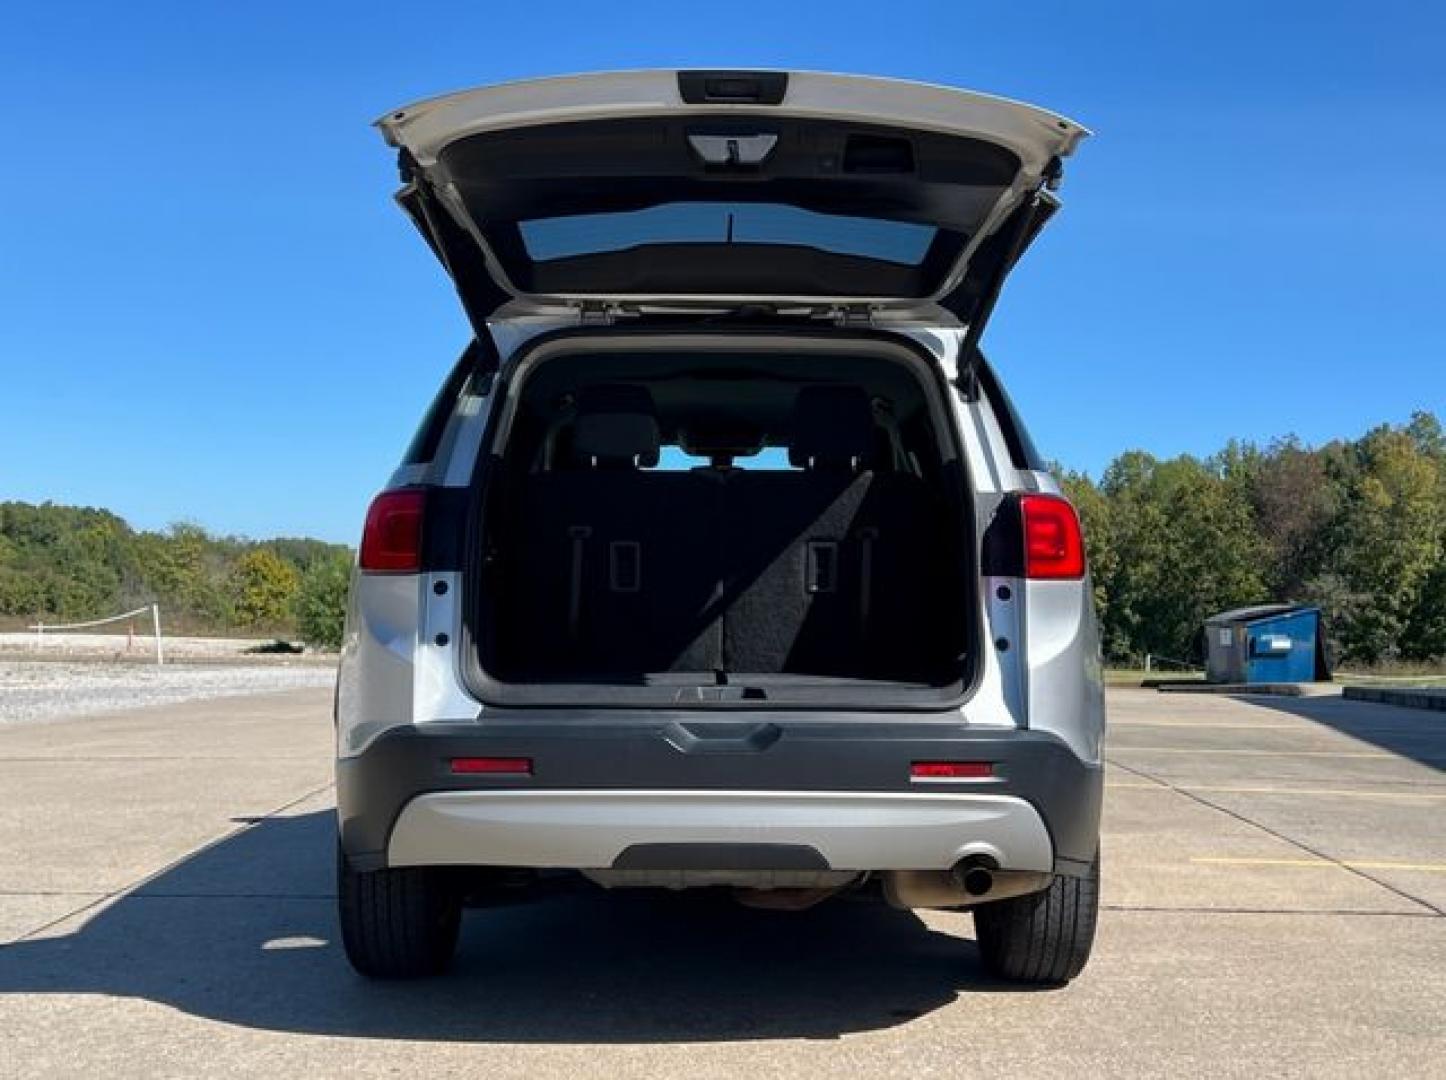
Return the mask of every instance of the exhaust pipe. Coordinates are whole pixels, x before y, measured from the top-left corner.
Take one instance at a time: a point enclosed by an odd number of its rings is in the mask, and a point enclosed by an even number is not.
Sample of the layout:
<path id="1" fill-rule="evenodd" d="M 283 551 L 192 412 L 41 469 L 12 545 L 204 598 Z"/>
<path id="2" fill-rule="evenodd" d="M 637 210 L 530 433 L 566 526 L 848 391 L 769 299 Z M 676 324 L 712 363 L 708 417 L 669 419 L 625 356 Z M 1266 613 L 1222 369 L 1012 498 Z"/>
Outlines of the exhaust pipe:
<path id="1" fill-rule="evenodd" d="M 1051 873 L 1000 869 L 992 857 L 980 855 L 965 858 L 948 870 L 889 870 L 881 874 L 885 897 L 892 906 L 903 909 L 929 908 L 959 910 L 1031 893 L 1048 887 L 1053 877 Z"/>
<path id="2" fill-rule="evenodd" d="M 975 897 L 981 897 L 987 894 L 993 887 L 993 874 L 989 869 L 982 867 L 973 867 L 964 871 L 961 877 L 961 883 L 968 894 Z"/>
<path id="3" fill-rule="evenodd" d="M 994 887 L 994 868 L 993 861 L 984 856 L 969 856 L 954 867 L 953 876 L 961 888 L 971 897 L 978 898 L 986 896 Z"/>

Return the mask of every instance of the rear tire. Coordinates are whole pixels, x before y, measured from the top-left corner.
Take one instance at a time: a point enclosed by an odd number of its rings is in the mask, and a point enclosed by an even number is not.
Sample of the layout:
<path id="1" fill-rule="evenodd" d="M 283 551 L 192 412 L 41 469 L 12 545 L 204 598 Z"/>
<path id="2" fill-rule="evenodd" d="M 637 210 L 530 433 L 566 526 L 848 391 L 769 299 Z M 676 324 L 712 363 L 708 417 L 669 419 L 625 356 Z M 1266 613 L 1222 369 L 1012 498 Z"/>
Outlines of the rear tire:
<path id="1" fill-rule="evenodd" d="M 460 925 L 461 897 L 446 871 L 432 868 L 401 868 L 366 871 L 354 871 L 339 850 L 337 874 L 339 915 L 344 948 L 350 964 L 362 975 L 381 978 L 410 978 L 438 974 L 447 968 L 454 953 Z"/>
<path id="2" fill-rule="evenodd" d="M 1048 889 L 1032 894 L 982 905 L 974 911 L 977 941 L 986 969 L 999 978 L 1032 985 L 1059 986 L 1079 975 L 1088 960 L 1095 935 L 1099 903 L 1100 858 L 1097 853 L 1085 878 L 1056 876 Z"/>

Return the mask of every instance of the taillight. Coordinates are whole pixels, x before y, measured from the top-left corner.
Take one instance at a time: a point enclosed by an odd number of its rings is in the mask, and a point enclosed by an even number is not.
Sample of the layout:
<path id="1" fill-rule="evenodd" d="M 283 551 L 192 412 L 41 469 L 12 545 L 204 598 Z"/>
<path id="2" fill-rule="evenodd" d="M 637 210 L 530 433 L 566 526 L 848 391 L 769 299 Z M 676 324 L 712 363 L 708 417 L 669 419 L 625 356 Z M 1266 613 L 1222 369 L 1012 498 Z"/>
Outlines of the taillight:
<path id="1" fill-rule="evenodd" d="M 1079 579 L 1085 574 L 1085 551 L 1078 517 L 1068 501 L 1058 496 L 1041 494 L 1029 494 L 1020 498 L 1023 526 L 1025 554 L 1025 576 L 1034 579 Z"/>
<path id="2" fill-rule="evenodd" d="M 359 554 L 359 566 L 363 571 L 398 573 L 417 572 L 421 565 L 421 544 L 424 503 L 424 491 L 417 488 L 403 488 L 381 493 L 372 502 L 367 513 Z"/>

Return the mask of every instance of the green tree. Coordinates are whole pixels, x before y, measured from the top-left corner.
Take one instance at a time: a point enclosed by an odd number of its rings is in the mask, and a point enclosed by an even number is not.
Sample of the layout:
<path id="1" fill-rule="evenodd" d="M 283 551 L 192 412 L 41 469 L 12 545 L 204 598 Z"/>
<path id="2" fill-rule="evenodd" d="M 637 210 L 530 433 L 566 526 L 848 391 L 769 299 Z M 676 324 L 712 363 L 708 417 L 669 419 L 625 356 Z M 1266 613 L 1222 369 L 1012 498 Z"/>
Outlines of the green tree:
<path id="1" fill-rule="evenodd" d="M 4 602 L 7 606 L 3 614 L 21 614 L 55 618 L 82 618 L 114 610 L 120 599 L 123 578 L 131 566 L 127 554 L 134 535 L 124 521 L 104 510 L 13 502 L 0 504 L 0 534 L 7 542 Z"/>
<path id="2" fill-rule="evenodd" d="M 1276 442 L 1257 462 L 1249 480 L 1249 494 L 1267 563 L 1266 570 L 1272 596 L 1279 599 L 1298 599 L 1305 595 L 1307 583 L 1323 570 L 1327 554 L 1325 542 L 1327 532 L 1339 511 L 1340 492 L 1331 480 L 1322 454 L 1305 448 L 1294 437 Z"/>
<path id="3" fill-rule="evenodd" d="M 1116 633 L 1111 605 L 1111 588 L 1118 575 L 1118 563 L 1111 502 L 1085 474 L 1056 468 L 1062 490 L 1074 505 L 1079 515 L 1084 536 L 1097 613 L 1102 629 L 1102 649 L 1106 656 L 1128 655 L 1129 643 L 1127 638 Z"/>
<path id="4" fill-rule="evenodd" d="M 1438 555 L 1435 565 L 1423 583 L 1416 600 L 1407 618 L 1402 638 L 1402 654 L 1405 659 L 1415 661 L 1438 661 L 1446 659 L 1446 555 Z"/>
<path id="5" fill-rule="evenodd" d="M 54 621 L 97 617 L 159 601 L 169 626 L 202 633 L 224 633 L 242 627 L 290 633 L 293 615 L 290 605 L 268 595 L 267 580 L 280 592 L 316 563 L 348 556 L 346 547 L 303 538 L 263 542 L 214 535 L 193 524 L 177 524 L 162 532 L 136 531 L 120 518 L 100 509 L 0 501 L 0 619 L 13 627 L 37 618 Z M 273 557 L 259 561 L 246 556 L 264 549 Z M 233 606 L 247 594 L 244 612 Z"/>
<path id="6" fill-rule="evenodd" d="M 299 578 L 295 569 L 267 547 L 245 552 L 239 559 L 230 578 L 232 602 L 237 618 L 244 627 L 275 629 L 285 625 L 291 613 L 299 587 Z"/>
<path id="7" fill-rule="evenodd" d="M 1439 561 L 1446 510 L 1442 505 L 1440 472 L 1436 460 L 1424 453 L 1408 431 L 1383 427 L 1366 434 L 1340 462 L 1345 500 L 1333 531 L 1332 571 L 1339 575 L 1353 601 L 1337 634 L 1346 658 L 1373 663 L 1397 658 L 1415 651 L 1406 636 L 1411 617 Z"/>
<path id="8" fill-rule="evenodd" d="M 342 640 L 352 562 L 348 553 L 334 551 L 313 561 L 302 577 L 296 599 L 296 626 L 301 638 L 309 644 L 331 647 L 339 646 Z"/>
<path id="9" fill-rule="evenodd" d="M 172 620 L 206 629 L 232 626 L 234 617 L 228 579 L 232 560 L 225 543 L 211 536 L 199 526 L 184 523 L 172 525 L 166 533 L 143 533 L 137 538 L 139 555 L 150 590 L 162 603 Z"/>
<path id="10" fill-rule="evenodd" d="M 1243 485 L 1231 481 L 1225 467 L 1185 456 L 1161 463 L 1146 453 L 1132 452 L 1121 456 L 1107 471 L 1100 487 L 1110 501 L 1114 567 L 1104 585 L 1109 598 L 1104 635 L 1114 659 L 1122 659 L 1122 647 L 1134 655 L 1147 652 L 1180 659 L 1193 654 L 1204 618 L 1223 609 L 1261 599 L 1265 591 L 1260 545 Z"/>
<path id="11" fill-rule="evenodd" d="M 1446 463 L 1446 433 L 1439 418 L 1427 411 L 1416 411 L 1412 416 L 1404 430 L 1415 446 L 1418 452 L 1434 460 L 1439 466 Z"/>

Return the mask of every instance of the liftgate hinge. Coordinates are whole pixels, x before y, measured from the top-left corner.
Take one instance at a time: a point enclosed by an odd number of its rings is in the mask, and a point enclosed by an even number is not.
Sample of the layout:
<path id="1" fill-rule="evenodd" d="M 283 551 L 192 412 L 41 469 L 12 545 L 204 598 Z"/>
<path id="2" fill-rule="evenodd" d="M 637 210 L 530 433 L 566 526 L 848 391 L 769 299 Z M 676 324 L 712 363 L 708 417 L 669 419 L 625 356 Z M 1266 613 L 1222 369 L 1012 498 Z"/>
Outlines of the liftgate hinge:
<path id="1" fill-rule="evenodd" d="M 839 326 L 870 326 L 873 322 L 873 314 L 870 308 L 865 305 L 844 305 L 834 308 L 831 313 L 834 320 Z"/>
<path id="2" fill-rule="evenodd" d="M 617 306 L 595 301 L 584 301 L 579 306 L 579 322 L 584 325 L 611 325 L 621 309 Z"/>

